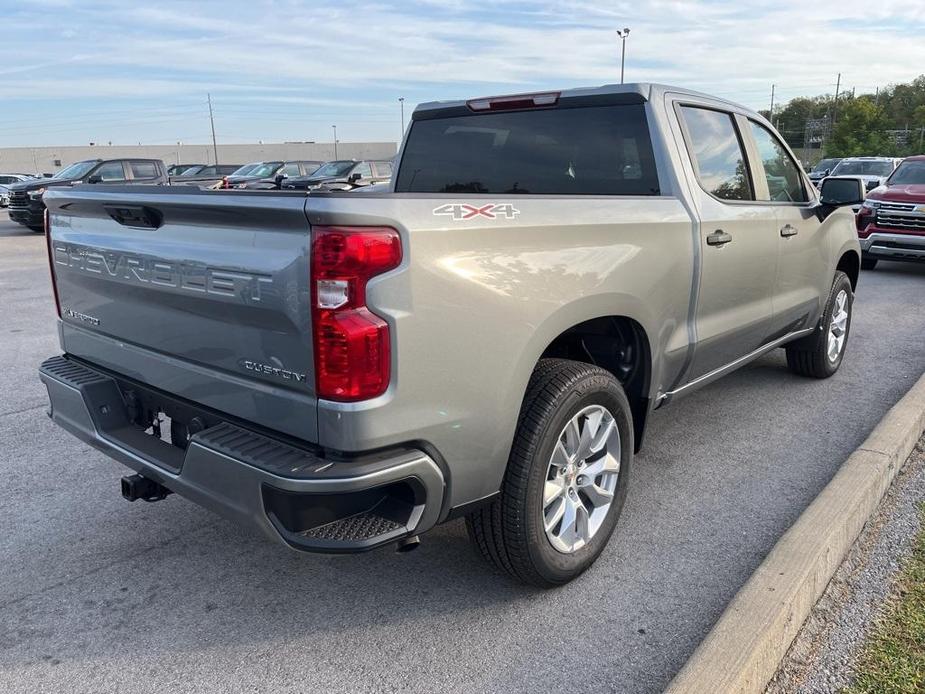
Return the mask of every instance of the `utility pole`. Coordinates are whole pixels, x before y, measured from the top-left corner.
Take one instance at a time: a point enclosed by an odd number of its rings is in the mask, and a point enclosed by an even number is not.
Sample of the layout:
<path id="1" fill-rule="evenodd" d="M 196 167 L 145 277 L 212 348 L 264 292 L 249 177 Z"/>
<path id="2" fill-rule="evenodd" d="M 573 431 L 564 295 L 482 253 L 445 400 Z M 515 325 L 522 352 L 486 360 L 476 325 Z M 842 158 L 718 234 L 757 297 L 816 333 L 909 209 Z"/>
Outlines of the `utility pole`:
<path id="1" fill-rule="evenodd" d="M 775 92 L 776 85 L 772 84 L 769 115 L 769 120 L 773 128 L 774 122 L 773 118 L 774 114 L 774 110 Z"/>
<path id="2" fill-rule="evenodd" d="M 212 107 L 211 98 L 210 94 L 207 94 L 210 120 L 213 144 L 214 156 L 215 161 L 213 162 L 217 165 L 219 163 L 217 149 L 217 144 L 215 132 L 213 112 Z"/>
<path id="3" fill-rule="evenodd" d="M 836 88 L 833 106 L 833 111 L 832 124 L 833 128 L 837 121 L 838 95 L 839 97 L 841 73 L 838 73 Z"/>
<path id="4" fill-rule="evenodd" d="M 616 32 L 622 41 L 621 64 L 621 84 L 624 84 L 624 72 L 625 62 L 626 44 L 626 40 L 630 32 L 630 28 L 626 27 Z"/>
<path id="5" fill-rule="evenodd" d="M 333 135 L 334 153 L 334 158 L 336 161 L 338 157 L 337 154 L 337 136 L 336 125 L 332 125 L 334 136 Z"/>
<path id="6" fill-rule="evenodd" d="M 401 108 L 401 137 L 403 140 L 405 128 L 404 111 L 404 104 L 405 98 L 400 96 L 398 100 Z"/>

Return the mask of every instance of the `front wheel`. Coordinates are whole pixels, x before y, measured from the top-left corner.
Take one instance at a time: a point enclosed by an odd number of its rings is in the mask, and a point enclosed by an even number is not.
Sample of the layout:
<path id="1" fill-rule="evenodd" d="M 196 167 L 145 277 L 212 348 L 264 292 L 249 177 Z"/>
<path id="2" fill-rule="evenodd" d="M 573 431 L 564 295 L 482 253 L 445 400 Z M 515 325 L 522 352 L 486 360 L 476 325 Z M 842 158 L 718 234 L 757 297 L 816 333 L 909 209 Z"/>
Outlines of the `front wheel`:
<path id="1" fill-rule="evenodd" d="M 850 331 L 853 303 L 853 291 L 850 281 L 844 272 L 836 271 L 833 283 L 820 324 L 813 334 L 786 347 L 787 362 L 790 369 L 800 375 L 817 378 L 828 378 L 837 371 L 843 359 Z"/>
<path id="2" fill-rule="evenodd" d="M 561 585 L 580 575 L 600 556 L 613 531 L 623 507 L 634 446 L 630 406 L 621 385 L 611 373 L 592 365 L 559 359 L 541 360 L 532 376 L 525 397 L 500 496 L 493 503 L 466 517 L 470 538 L 487 560 L 521 581 L 544 588 Z"/>

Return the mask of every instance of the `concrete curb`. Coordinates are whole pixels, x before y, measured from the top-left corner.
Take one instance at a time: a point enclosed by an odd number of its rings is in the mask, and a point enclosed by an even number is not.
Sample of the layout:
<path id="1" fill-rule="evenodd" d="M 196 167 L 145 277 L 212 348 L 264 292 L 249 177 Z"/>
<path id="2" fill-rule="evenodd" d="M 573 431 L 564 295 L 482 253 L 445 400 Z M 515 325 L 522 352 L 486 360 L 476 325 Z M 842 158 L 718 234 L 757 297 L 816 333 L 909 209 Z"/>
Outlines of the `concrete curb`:
<path id="1" fill-rule="evenodd" d="M 784 535 L 729 604 L 720 618 L 665 691 L 672 694 L 759 693 L 764 691 L 810 611 L 826 587 L 925 429 L 925 378 L 924 374 L 912 388 L 884 417 L 868 438 L 845 462 L 835 476 Z"/>

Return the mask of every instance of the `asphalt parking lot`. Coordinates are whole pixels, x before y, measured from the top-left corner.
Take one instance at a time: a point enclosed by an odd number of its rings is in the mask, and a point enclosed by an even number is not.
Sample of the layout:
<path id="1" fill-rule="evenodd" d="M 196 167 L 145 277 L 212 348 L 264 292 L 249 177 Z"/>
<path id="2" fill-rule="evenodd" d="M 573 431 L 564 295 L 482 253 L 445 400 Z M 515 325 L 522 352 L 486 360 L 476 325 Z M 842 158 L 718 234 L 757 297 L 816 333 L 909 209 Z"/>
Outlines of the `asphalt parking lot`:
<path id="1" fill-rule="evenodd" d="M 387 549 L 360 556 L 332 557 L 295 554 L 175 496 L 158 504 L 126 503 L 117 490 L 123 468 L 51 424 L 45 415 L 45 394 L 35 372 L 40 361 L 58 352 L 43 237 L 13 224 L 0 212 L 0 532 L 0 692 L 324 691 L 659 691 L 682 665 L 733 596 L 777 540 L 890 407 L 925 369 L 925 266 L 884 263 L 861 277 L 848 353 L 838 376 L 822 383 L 790 375 L 780 351 L 654 415 L 645 450 L 637 459 L 624 516 L 608 549 L 592 570 L 566 587 L 548 593 L 524 588 L 490 572 L 468 545 L 463 524 L 455 521 L 428 534 L 417 552 L 400 556 Z"/>

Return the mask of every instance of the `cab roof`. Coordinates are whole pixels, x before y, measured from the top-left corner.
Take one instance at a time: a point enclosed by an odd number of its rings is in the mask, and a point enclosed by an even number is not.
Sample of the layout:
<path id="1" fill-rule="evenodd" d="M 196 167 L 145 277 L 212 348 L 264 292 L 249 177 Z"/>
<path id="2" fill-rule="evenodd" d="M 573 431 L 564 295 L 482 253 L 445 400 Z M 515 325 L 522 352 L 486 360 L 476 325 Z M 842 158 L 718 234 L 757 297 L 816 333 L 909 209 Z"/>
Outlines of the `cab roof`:
<path id="1" fill-rule="evenodd" d="M 411 116 L 416 119 L 432 118 L 438 115 L 449 115 L 453 112 L 473 112 L 469 105 L 474 102 L 522 96 L 546 95 L 557 94 L 560 101 L 588 100 L 588 106 L 596 103 L 641 103 L 660 100 L 667 93 L 689 96 L 698 100 L 704 99 L 725 104 L 733 110 L 758 115 L 754 110 L 737 103 L 694 90 L 664 84 L 641 82 L 642 83 L 610 84 L 593 87 L 583 87 L 567 89 L 538 89 L 533 92 L 479 97 L 462 100 L 436 101 L 419 104 Z"/>

